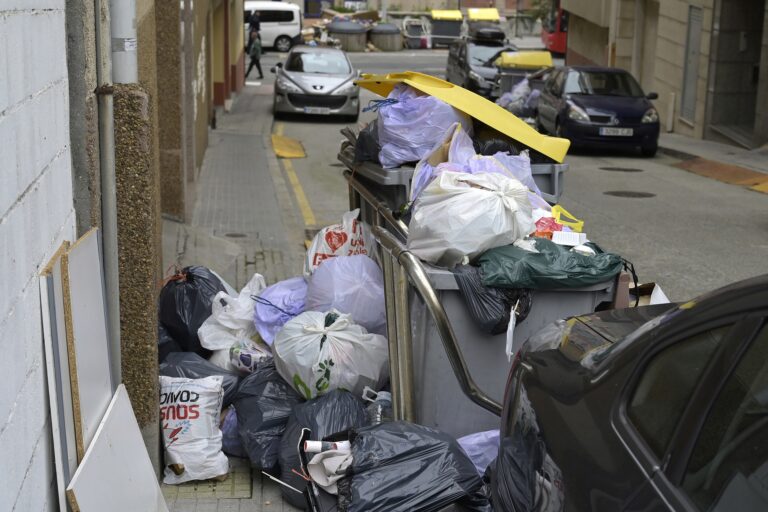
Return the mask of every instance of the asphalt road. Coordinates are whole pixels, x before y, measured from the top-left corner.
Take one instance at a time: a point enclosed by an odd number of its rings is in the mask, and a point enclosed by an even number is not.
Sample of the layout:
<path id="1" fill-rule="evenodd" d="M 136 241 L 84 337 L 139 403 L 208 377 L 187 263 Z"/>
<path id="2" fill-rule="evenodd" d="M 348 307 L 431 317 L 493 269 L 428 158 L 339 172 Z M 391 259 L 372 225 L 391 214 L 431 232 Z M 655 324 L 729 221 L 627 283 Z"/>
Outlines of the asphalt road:
<path id="1" fill-rule="evenodd" d="M 570 167 L 565 176 L 562 203 L 571 213 L 584 220 L 587 236 L 608 251 L 616 252 L 634 263 L 642 282 L 658 282 L 672 300 L 685 300 L 728 283 L 768 271 L 768 195 L 707 179 L 674 167 L 675 159 L 662 155 L 649 159 L 626 153 L 578 153 L 569 155 L 566 160 Z M 304 211 L 308 208 L 312 215 L 304 220 L 310 229 L 336 222 L 347 208 L 347 190 L 336 155 L 342 137 L 338 131 L 347 125 L 332 119 L 298 118 L 275 123 L 273 130 L 302 141 L 308 158 L 295 160 L 288 164 L 307 200 Z M 365 72 L 384 73 L 408 69 L 444 76 L 446 50 L 350 54 L 353 65 Z M 271 52 L 264 57 L 265 72 L 276 62 L 278 55 Z M 374 113 L 362 113 L 359 120 L 362 125 L 375 117 Z M 376 96 L 364 90 L 361 98 L 363 105 Z M 264 83 L 270 83 L 273 77 L 268 73 Z"/>

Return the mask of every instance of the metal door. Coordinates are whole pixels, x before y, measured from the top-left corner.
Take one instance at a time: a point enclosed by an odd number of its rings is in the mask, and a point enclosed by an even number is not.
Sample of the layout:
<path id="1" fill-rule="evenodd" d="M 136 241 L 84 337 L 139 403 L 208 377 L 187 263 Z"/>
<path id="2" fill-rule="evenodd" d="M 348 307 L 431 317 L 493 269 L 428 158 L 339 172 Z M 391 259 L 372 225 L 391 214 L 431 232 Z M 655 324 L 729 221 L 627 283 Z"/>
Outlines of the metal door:
<path id="1" fill-rule="evenodd" d="M 681 117 L 691 122 L 695 122 L 696 98 L 696 92 L 698 80 L 699 61 L 702 25 L 702 9 L 698 7 L 690 6 L 689 9 L 687 38 L 683 85 L 681 101 Z"/>

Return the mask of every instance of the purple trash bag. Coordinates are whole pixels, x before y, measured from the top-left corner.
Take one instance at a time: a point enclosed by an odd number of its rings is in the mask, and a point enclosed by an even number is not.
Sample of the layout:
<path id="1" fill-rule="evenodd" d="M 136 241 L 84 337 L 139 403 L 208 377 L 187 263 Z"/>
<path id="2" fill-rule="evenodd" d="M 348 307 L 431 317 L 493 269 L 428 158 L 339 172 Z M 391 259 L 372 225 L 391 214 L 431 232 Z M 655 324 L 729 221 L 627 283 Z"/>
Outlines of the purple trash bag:
<path id="1" fill-rule="evenodd" d="M 254 312 L 254 324 L 259 334 L 266 343 L 271 346 L 277 333 L 286 322 L 304 311 L 307 292 L 307 283 L 303 277 L 296 277 L 281 281 L 267 288 L 257 297 Z"/>

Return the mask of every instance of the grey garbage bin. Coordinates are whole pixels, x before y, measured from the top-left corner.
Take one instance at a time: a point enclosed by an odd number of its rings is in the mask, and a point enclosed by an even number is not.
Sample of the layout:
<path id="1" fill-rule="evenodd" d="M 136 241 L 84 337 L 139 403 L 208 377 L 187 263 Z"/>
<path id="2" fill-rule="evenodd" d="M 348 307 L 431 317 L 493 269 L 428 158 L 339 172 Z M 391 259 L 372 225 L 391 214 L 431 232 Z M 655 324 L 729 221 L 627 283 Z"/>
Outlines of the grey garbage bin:
<path id="1" fill-rule="evenodd" d="M 340 41 L 343 50 L 349 52 L 361 52 L 365 51 L 367 42 L 367 28 L 358 23 L 347 21 L 335 21 L 326 26 L 329 36 Z"/>
<path id="2" fill-rule="evenodd" d="M 379 24 L 370 30 L 370 41 L 375 47 L 382 51 L 399 51 L 403 49 L 403 38 L 400 30 L 396 25 L 386 23 L 384 24 Z"/>

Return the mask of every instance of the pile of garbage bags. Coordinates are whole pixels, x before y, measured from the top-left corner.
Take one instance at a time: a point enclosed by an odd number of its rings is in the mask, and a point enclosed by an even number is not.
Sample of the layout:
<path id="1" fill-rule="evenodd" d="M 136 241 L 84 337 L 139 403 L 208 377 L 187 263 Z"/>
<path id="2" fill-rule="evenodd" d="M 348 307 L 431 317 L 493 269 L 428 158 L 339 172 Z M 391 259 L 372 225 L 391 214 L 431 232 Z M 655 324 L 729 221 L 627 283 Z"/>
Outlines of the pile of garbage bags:
<path id="1" fill-rule="evenodd" d="M 496 103 L 518 117 L 526 119 L 535 117 L 541 91 L 537 89 L 531 89 L 528 78 L 524 78 L 515 85 L 512 90 L 501 95 L 496 101 Z"/>

